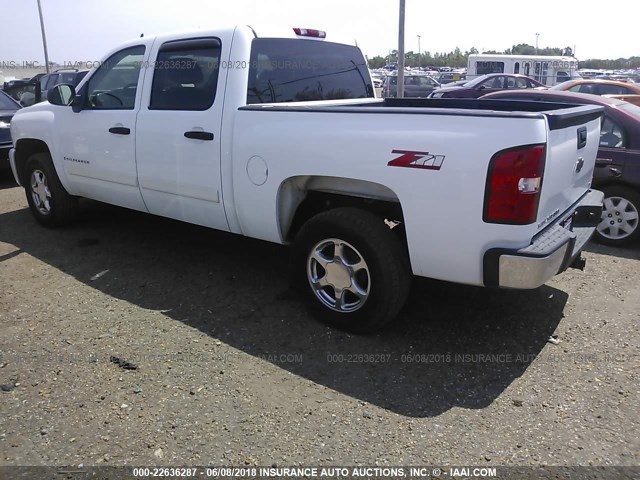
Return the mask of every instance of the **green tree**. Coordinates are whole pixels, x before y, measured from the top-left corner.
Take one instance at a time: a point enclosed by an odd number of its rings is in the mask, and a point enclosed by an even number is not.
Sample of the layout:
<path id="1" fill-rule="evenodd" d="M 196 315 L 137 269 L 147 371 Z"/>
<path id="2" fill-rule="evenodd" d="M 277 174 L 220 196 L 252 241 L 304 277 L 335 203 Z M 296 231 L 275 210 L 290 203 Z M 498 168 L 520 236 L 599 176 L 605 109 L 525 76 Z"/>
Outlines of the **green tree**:
<path id="1" fill-rule="evenodd" d="M 382 68 L 386 63 L 386 59 L 380 56 L 377 56 L 369 59 L 368 58 L 368 62 L 369 68 L 374 69 Z"/>

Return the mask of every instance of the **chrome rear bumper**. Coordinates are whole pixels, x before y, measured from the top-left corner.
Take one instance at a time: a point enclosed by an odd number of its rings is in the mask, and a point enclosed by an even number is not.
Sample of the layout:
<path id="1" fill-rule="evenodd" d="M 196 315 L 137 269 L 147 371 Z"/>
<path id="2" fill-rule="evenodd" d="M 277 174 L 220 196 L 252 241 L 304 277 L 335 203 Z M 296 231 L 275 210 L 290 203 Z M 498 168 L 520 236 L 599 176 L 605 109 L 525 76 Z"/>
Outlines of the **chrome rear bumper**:
<path id="1" fill-rule="evenodd" d="M 484 282 L 485 286 L 525 289 L 537 288 L 557 274 L 562 272 L 573 264 L 584 266 L 584 261 L 577 261 L 582 250 L 591 237 L 600 221 L 604 194 L 599 191 L 591 190 L 581 200 L 570 214 L 563 216 L 561 220 L 571 219 L 571 226 L 567 228 L 558 222 L 541 233 L 528 247 L 517 250 L 498 248 L 488 250 L 484 257 Z"/>

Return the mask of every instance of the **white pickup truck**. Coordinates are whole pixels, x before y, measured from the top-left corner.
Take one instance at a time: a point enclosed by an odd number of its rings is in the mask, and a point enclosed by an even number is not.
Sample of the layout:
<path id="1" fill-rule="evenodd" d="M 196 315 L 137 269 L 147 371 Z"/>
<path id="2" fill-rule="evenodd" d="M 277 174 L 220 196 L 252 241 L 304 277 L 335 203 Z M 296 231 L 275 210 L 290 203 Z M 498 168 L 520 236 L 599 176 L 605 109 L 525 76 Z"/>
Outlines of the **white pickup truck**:
<path id="1" fill-rule="evenodd" d="M 48 101 L 19 111 L 10 123 L 14 147 L 9 157 L 15 179 L 25 188 L 30 209 L 38 222 L 50 228 L 70 221 L 79 196 L 259 239 L 293 245 L 292 267 L 295 285 L 302 288 L 322 321 L 350 331 L 361 332 L 377 329 L 396 316 L 406 300 L 413 275 L 481 286 L 534 289 L 570 266 L 582 266 L 581 251 L 601 217 L 602 193 L 590 189 L 599 139 L 601 108 L 592 106 L 483 100 L 376 99 L 363 53 L 355 46 L 328 41 L 324 32 L 302 29 L 263 38 L 247 26 L 225 29 L 139 38 L 111 51 L 77 88 L 63 84 L 48 92 Z"/>

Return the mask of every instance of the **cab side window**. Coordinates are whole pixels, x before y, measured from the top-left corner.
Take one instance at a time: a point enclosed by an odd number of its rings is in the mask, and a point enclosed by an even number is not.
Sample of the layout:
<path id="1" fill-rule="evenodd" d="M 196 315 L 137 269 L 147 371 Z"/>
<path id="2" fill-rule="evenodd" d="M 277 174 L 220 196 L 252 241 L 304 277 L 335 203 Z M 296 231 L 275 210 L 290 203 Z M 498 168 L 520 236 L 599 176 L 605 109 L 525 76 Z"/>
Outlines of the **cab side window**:
<path id="1" fill-rule="evenodd" d="M 135 46 L 116 53 L 103 63 L 87 83 L 86 108 L 98 110 L 132 110 L 135 106 L 135 101 L 141 66 L 145 50 L 145 46 Z"/>
<path id="2" fill-rule="evenodd" d="M 203 38 L 168 42 L 161 47 L 155 66 L 149 110 L 206 111 L 214 104 L 217 88 L 221 50 L 221 42 L 214 38 Z"/>

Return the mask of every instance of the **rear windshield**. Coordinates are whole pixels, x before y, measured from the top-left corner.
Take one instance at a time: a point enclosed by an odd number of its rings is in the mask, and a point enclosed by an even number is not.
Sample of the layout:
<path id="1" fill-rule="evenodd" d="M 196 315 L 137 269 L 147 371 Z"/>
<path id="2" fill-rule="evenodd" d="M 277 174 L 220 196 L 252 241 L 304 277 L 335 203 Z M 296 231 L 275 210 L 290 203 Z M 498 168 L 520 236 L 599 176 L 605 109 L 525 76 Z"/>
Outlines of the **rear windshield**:
<path id="1" fill-rule="evenodd" d="M 256 38 L 252 41 L 247 104 L 309 101 L 318 100 L 348 99 L 374 97 L 374 91 L 365 59 L 359 49 L 351 46 L 320 41 L 289 39 Z"/>

